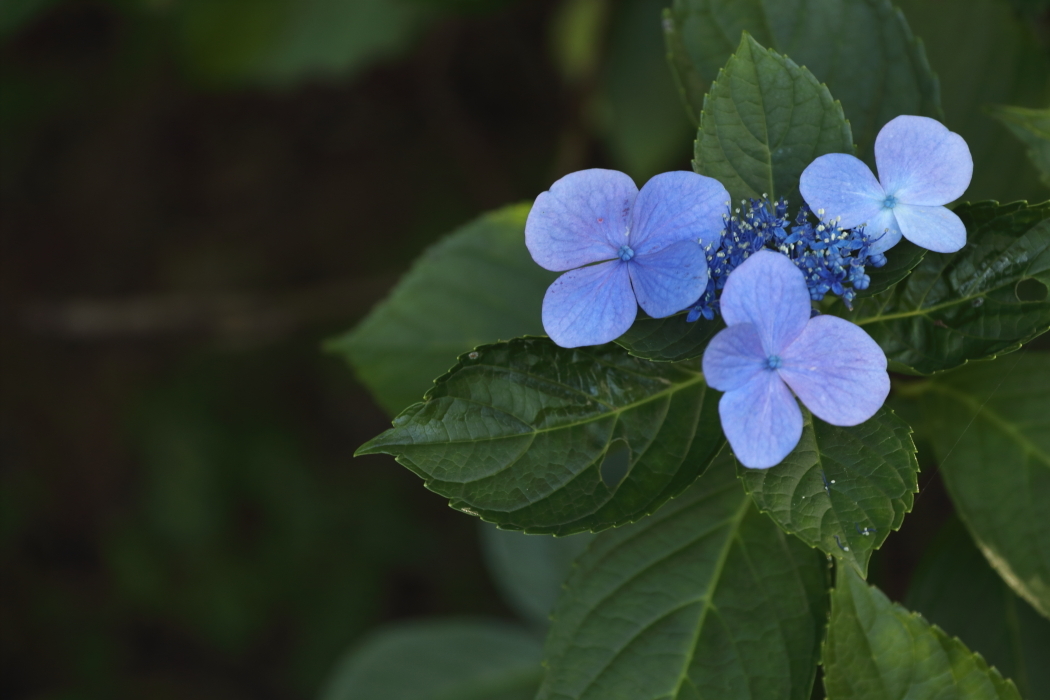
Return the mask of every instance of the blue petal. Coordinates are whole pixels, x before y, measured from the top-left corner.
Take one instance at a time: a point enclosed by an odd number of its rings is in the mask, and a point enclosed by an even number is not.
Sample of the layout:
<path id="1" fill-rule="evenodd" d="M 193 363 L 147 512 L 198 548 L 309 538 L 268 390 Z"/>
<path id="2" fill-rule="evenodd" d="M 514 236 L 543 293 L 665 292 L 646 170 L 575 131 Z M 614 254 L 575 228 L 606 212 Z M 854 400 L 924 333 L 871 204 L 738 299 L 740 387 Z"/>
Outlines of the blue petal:
<path id="1" fill-rule="evenodd" d="M 866 223 L 865 232 L 873 241 L 869 249 L 871 255 L 883 253 L 897 244 L 902 236 L 895 213 L 902 206 L 898 204 L 894 209 L 882 208 L 877 215 Z"/>
<path id="2" fill-rule="evenodd" d="M 637 306 L 631 286 L 627 263 L 615 260 L 570 271 L 560 276 L 547 290 L 542 307 L 542 322 L 547 333 L 556 344 L 567 348 L 602 344 L 614 340 L 629 329 L 637 314 Z"/>
<path id="3" fill-rule="evenodd" d="M 653 318 L 667 317 L 692 305 L 706 289 L 708 278 L 706 255 L 698 243 L 691 241 L 680 241 L 653 253 L 638 255 L 629 263 L 630 274 L 638 304 Z"/>
<path id="4" fill-rule="evenodd" d="M 638 192 L 636 185 L 627 174 L 611 170 L 591 169 L 569 174 L 555 182 L 548 191 L 538 196 L 527 218 L 525 229 L 526 244 L 534 260 L 544 268 L 556 271 L 570 270 L 590 263 L 616 258 L 618 249 L 626 242 L 632 207 Z"/>
<path id="5" fill-rule="evenodd" d="M 767 356 L 776 355 L 802 332 L 810 318 L 811 313 L 810 296 L 803 273 L 783 254 L 763 249 L 751 256 L 730 274 L 723 291 L 720 302 L 722 315 L 728 326 L 749 322 L 755 326 Z"/>
<path id="6" fill-rule="evenodd" d="M 685 240 L 698 241 L 704 247 L 718 244 L 724 227 L 723 216 L 729 213 L 730 196 L 722 184 L 715 179 L 690 172 L 678 171 L 658 175 L 649 180 L 640 191 L 634 207 L 629 244 L 639 254 L 657 251 L 672 243 Z"/>
<path id="7" fill-rule="evenodd" d="M 731 391 L 741 387 L 761 372 L 769 372 L 767 365 L 767 356 L 762 347 L 761 341 L 753 324 L 744 323 L 723 329 L 711 340 L 704 352 L 702 363 L 703 372 L 708 385 L 719 391 Z"/>
<path id="8" fill-rule="evenodd" d="M 725 393 L 719 402 L 719 411 L 723 430 L 737 459 L 746 467 L 760 469 L 769 468 L 781 462 L 796 446 L 801 436 L 803 421 L 801 412 L 789 389 L 774 371 L 767 371 L 758 374 L 751 380 L 738 389 Z"/>
<path id="9" fill-rule="evenodd" d="M 839 217 L 841 228 L 852 228 L 868 222 L 876 216 L 882 208 L 886 196 L 884 190 L 867 165 L 852 155 L 833 153 L 818 157 L 803 172 L 800 179 L 800 191 L 808 206 L 826 222 Z"/>
<path id="10" fill-rule="evenodd" d="M 951 211 L 942 206 L 922 206 L 898 204 L 893 211 L 904 237 L 917 245 L 939 253 L 952 253 L 961 249 L 966 244 L 966 228 L 960 218 Z"/>
<path id="11" fill-rule="evenodd" d="M 896 196 L 899 201 L 906 204 L 930 206 L 944 205 L 962 196 L 971 181 L 973 162 L 968 146 L 961 136 L 950 131 L 938 121 L 925 117 L 902 115 L 888 122 L 878 134 L 875 145 L 875 155 L 881 183 L 887 194 Z"/>
<path id="12" fill-rule="evenodd" d="M 781 355 L 782 365 L 778 372 L 807 408 L 819 418 L 834 425 L 845 426 L 857 425 L 871 418 L 884 403 L 890 388 L 886 357 L 879 345 L 861 328 L 841 318 L 823 315 L 812 319 L 803 332 Z"/>

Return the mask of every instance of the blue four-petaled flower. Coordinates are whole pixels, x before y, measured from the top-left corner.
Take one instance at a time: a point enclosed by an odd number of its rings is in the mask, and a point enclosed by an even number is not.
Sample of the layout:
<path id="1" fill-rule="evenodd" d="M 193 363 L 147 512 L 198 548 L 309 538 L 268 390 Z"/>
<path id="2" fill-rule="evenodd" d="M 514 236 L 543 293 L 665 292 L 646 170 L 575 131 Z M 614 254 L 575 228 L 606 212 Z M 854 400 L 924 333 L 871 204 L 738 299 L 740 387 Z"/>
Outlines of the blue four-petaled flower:
<path id="1" fill-rule="evenodd" d="M 718 406 L 723 430 L 738 460 L 748 468 L 769 468 L 781 462 L 796 446 L 802 434 L 803 418 L 795 397 L 820 419 L 837 426 L 854 426 L 871 418 L 883 404 L 890 389 L 886 357 L 877 343 L 861 328 L 838 317 L 821 315 L 811 318 L 810 295 L 803 272 L 785 255 L 764 249 L 748 258 L 729 275 L 720 299 L 721 313 L 728 327 L 714 336 L 703 356 L 703 370 L 708 385 L 724 393 Z"/>
<path id="2" fill-rule="evenodd" d="M 959 217 L 943 206 L 962 196 L 971 181 L 973 164 L 970 152 L 964 140 L 934 119 L 905 115 L 893 119 L 884 126 L 876 138 L 875 157 L 879 178 L 860 160 L 849 154 L 826 154 L 815 159 L 801 175 L 800 191 L 807 204 L 825 220 L 838 219 L 838 227 L 849 229 L 866 224 L 867 234 L 873 239 L 870 254 L 882 253 L 898 243 L 902 236 L 915 244 L 936 252 L 947 253 L 958 251 L 966 243 L 966 229 Z"/>
<path id="3" fill-rule="evenodd" d="M 547 270 L 567 271 L 548 288 L 542 307 L 542 321 L 549 338 L 564 348 L 608 343 L 626 332 L 635 320 L 638 306 L 654 318 L 666 317 L 692 305 L 706 288 L 708 275 L 705 247 L 718 245 L 730 196 L 717 180 L 689 172 L 672 172 L 654 176 L 640 191 L 628 175 L 612 170 L 592 169 L 568 174 L 537 198 L 525 226 L 526 244 L 534 260 Z"/>

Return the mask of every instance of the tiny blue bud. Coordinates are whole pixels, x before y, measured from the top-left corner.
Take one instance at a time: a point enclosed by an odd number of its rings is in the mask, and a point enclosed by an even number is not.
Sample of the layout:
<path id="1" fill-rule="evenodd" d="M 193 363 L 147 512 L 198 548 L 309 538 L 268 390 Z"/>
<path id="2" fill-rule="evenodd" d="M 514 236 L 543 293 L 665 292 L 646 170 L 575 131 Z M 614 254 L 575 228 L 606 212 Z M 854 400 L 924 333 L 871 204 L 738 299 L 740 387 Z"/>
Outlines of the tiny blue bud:
<path id="1" fill-rule="evenodd" d="M 772 355 L 767 358 L 767 368 L 771 370 L 779 369 L 782 365 L 782 359 L 777 355 Z"/>
<path id="2" fill-rule="evenodd" d="M 887 209 L 893 209 L 896 205 L 898 201 L 896 197 L 892 195 L 888 195 L 885 199 L 883 203 L 883 207 Z"/>
<path id="3" fill-rule="evenodd" d="M 631 260 L 635 255 L 633 250 L 629 245 L 623 244 L 618 251 L 618 255 L 621 261 L 627 262 Z"/>

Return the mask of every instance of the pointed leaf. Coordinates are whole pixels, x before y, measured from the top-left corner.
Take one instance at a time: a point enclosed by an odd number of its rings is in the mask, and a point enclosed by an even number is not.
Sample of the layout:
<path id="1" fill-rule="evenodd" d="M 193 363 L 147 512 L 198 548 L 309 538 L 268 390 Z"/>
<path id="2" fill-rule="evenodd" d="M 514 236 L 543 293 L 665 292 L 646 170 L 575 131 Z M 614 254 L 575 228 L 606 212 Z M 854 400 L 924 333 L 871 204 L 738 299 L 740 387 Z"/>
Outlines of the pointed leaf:
<path id="1" fill-rule="evenodd" d="M 922 395 L 921 403 L 926 421 L 926 433 L 933 445 L 948 489 L 957 510 L 987 559 L 1013 590 L 1050 619 L 1050 520 L 1047 516 L 1047 506 L 1050 502 L 1050 354 L 1031 350 L 991 363 L 980 363 L 932 380 Z"/>
<path id="2" fill-rule="evenodd" d="M 387 453 L 426 480 L 426 487 L 450 499 L 451 506 L 507 528 L 562 535 L 623 525 L 650 513 L 691 484 L 724 445 L 714 392 L 708 390 L 697 364 L 654 363 L 634 358 L 614 344 L 566 350 L 546 339 L 525 338 L 478 348 L 467 355 L 429 391 L 424 402 L 412 406 L 395 419 L 394 427 L 363 446 L 358 454 Z"/>
<path id="3" fill-rule="evenodd" d="M 849 567 L 839 567 L 832 597 L 831 615 L 823 657 L 825 690 L 829 699 L 840 700 L 1021 700 L 1016 687 L 988 665 L 980 655 L 972 653 L 963 643 L 926 622 L 922 617 L 890 602 L 882 592 L 866 583 Z"/>
<path id="4" fill-rule="evenodd" d="M 908 278 L 892 289 L 856 302 L 854 311 L 844 316 L 862 327 L 882 346 L 894 370 L 925 374 L 953 368 L 972 360 L 989 358 L 1018 349 L 1020 345 L 1050 328 L 1050 303 L 1045 290 L 1050 281 L 1050 203 L 1030 206 L 1023 203 L 1002 205 L 992 202 L 961 205 L 955 211 L 967 226 L 968 244 L 956 254 L 928 253 Z"/>
<path id="5" fill-rule="evenodd" d="M 789 59 L 763 47 L 745 33 L 736 52 L 729 60 L 705 99 L 695 151 L 694 169 L 701 174 L 716 178 L 727 188 L 734 202 L 747 198 L 760 198 L 764 193 L 771 198 L 785 197 L 798 203 L 798 181 L 803 170 L 818 156 L 831 152 L 853 153 L 853 143 L 849 125 L 840 106 L 812 74 Z"/>
<path id="6" fill-rule="evenodd" d="M 899 529 L 905 514 L 911 510 L 917 487 L 918 466 L 909 426 L 891 411 L 884 408 L 868 421 L 858 426 L 840 427 L 828 424 L 806 412 L 802 438 L 794 451 L 779 465 L 765 470 L 737 467 L 744 486 L 761 510 L 787 531 L 808 544 L 849 563 L 865 576 L 871 552 L 881 546 L 891 530 Z"/>
<path id="7" fill-rule="evenodd" d="M 1044 185 L 1050 186 L 1050 109 L 1027 109 L 1019 107 L 998 106 L 992 110 L 992 114 L 1008 127 L 1013 134 L 1026 145 L 1029 159 L 1039 172 Z"/>
<path id="8" fill-rule="evenodd" d="M 689 698 L 809 700 L 827 607 L 827 564 L 825 558 L 779 530 L 756 510 L 737 483 L 728 459 L 721 459 L 689 490 L 653 516 L 631 526 L 601 534 L 578 561 L 556 610 L 545 649 L 546 674 L 537 700 L 619 700 Z"/>

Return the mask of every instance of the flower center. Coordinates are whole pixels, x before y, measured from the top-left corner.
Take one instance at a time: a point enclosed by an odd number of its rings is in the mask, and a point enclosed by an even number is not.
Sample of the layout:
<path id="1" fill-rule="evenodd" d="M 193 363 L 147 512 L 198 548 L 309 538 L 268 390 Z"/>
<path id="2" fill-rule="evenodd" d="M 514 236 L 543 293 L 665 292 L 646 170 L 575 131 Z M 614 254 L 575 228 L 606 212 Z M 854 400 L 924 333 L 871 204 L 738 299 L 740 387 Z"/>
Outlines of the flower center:
<path id="1" fill-rule="evenodd" d="M 773 370 L 778 369 L 782 366 L 782 362 L 781 358 L 777 355 L 772 355 L 767 358 L 766 365 L 768 369 Z"/>
<path id="2" fill-rule="evenodd" d="M 625 262 L 630 261 L 635 255 L 635 253 L 631 247 L 625 244 L 619 248 L 618 255 L 621 260 Z"/>
<path id="3" fill-rule="evenodd" d="M 887 209 L 893 209 L 896 205 L 898 201 L 896 197 L 892 195 L 888 195 L 884 200 L 883 207 Z"/>

